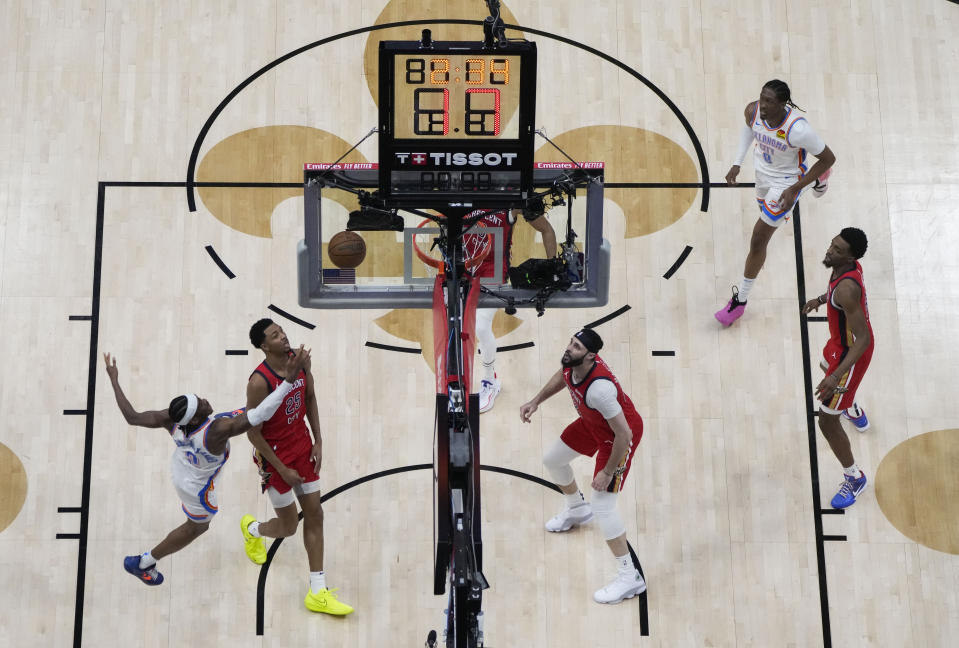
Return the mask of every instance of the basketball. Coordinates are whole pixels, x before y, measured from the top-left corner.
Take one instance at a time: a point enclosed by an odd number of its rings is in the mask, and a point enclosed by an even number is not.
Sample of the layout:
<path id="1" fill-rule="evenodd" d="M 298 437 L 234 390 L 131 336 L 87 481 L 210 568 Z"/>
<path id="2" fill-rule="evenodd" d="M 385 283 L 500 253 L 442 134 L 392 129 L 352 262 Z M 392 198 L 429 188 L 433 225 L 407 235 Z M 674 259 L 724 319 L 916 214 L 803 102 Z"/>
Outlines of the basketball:
<path id="1" fill-rule="evenodd" d="M 332 263 L 339 268 L 355 268 L 364 260 L 366 253 L 366 245 L 364 239 L 357 233 L 350 231 L 340 231 L 332 237 L 328 245 L 328 255 Z"/>

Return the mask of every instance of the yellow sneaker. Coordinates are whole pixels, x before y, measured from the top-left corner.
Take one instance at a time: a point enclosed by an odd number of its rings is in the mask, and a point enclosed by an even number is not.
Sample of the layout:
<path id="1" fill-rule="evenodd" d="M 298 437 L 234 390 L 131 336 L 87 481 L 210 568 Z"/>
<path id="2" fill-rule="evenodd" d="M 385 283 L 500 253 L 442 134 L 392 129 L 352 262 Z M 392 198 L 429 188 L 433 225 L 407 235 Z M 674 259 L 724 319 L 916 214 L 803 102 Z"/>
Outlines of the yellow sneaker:
<path id="1" fill-rule="evenodd" d="M 339 601 L 335 593 L 338 588 L 330 589 L 325 588 L 316 593 L 309 589 L 304 601 L 307 609 L 313 612 L 325 613 L 333 615 L 342 616 L 348 615 L 354 611 L 352 607 Z"/>
<path id="2" fill-rule="evenodd" d="M 246 554 L 253 563 L 258 564 L 264 564 L 266 560 L 267 554 L 262 538 L 252 536 L 248 529 L 249 524 L 257 520 L 250 514 L 243 516 L 241 520 L 241 529 L 244 540 Z"/>

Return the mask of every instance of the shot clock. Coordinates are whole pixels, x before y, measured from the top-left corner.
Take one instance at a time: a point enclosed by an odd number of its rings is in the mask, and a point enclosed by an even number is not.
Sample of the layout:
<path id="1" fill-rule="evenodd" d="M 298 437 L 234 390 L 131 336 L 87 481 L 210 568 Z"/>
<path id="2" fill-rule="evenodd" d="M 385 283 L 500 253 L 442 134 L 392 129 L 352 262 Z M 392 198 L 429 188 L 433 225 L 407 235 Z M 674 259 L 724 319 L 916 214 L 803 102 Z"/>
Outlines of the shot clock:
<path id="1" fill-rule="evenodd" d="M 379 123 L 380 196 L 392 202 L 437 207 L 461 201 L 476 206 L 500 206 L 525 197 L 532 189 L 532 158 L 536 76 L 536 44 L 522 40 L 487 49 L 482 43 L 433 41 L 428 48 L 418 42 L 382 41 L 379 52 L 380 105 Z"/>

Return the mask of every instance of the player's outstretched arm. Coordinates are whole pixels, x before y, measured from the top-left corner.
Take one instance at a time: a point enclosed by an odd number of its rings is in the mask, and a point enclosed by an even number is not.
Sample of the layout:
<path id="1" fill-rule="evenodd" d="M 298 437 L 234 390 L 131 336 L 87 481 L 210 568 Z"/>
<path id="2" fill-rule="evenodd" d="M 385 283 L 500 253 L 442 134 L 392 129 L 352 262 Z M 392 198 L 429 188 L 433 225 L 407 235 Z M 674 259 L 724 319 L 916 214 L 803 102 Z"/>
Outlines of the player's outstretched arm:
<path id="1" fill-rule="evenodd" d="M 287 377 L 276 389 L 265 397 L 257 406 L 247 410 L 244 414 L 235 417 L 216 419 L 212 425 L 207 437 L 207 449 L 216 454 L 220 454 L 225 447 L 226 440 L 232 437 L 244 433 L 270 419 L 282 403 L 294 384 L 298 375 L 309 360 L 311 350 L 305 349 L 301 345 L 294 355 L 289 357 L 285 366 L 284 371 Z"/>
<path id="2" fill-rule="evenodd" d="M 563 376 L 562 370 L 558 370 L 534 398 L 520 407 L 520 415 L 523 422 L 529 423 L 531 419 L 531 415 L 538 409 L 538 405 L 563 389 L 565 382 Z"/>
<path id="3" fill-rule="evenodd" d="M 127 423 L 131 425 L 148 428 L 161 428 L 172 429 L 174 422 L 170 419 L 167 410 L 158 410 L 138 412 L 134 409 L 121 388 L 118 381 L 118 371 L 115 357 L 111 357 L 111 353 L 105 353 L 104 357 L 107 373 L 110 379 L 118 406 Z"/>
<path id="4" fill-rule="evenodd" d="M 752 102 L 746 105 L 744 112 L 745 126 L 741 128 L 737 147 L 737 151 L 733 163 L 725 177 L 727 184 L 732 185 L 738 185 L 737 179 L 740 169 L 750 146 L 753 142 L 754 137 L 751 125 L 755 116 L 755 112 L 757 108 L 757 102 Z"/>

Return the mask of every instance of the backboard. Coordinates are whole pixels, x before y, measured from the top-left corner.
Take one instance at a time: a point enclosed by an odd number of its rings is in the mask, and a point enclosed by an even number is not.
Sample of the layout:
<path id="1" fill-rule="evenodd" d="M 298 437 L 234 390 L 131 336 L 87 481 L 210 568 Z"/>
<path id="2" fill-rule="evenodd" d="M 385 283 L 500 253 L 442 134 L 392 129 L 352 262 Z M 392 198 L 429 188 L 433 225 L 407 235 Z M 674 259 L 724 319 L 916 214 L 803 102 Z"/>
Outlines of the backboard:
<path id="1" fill-rule="evenodd" d="M 413 246 L 414 236 L 424 243 L 417 227 L 423 220 L 422 216 L 402 211 L 402 231 L 358 231 L 366 242 L 367 256 L 356 269 L 340 269 L 332 264 L 326 252 L 327 243 L 335 233 L 346 230 L 351 212 L 359 208 L 357 195 L 348 190 L 372 192 L 378 188 L 379 169 L 377 163 L 341 164 L 309 163 L 304 166 L 304 237 L 298 246 L 299 304 L 304 307 L 327 309 L 357 308 L 361 309 L 432 308 L 432 284 L 430 269 L 416 256 Z M 534 190 L 544 190 L 569 177 L 571 170 L 589 178 L 589 183 L 577 190 L 575 199 L 564 205 L 555 205 L 544 214 L 552 225 L 559 243 L 566 239 L 568 223 L 576 234 L 575 247 L 582 253 L 584 270 L 569 289 L 551 295 L 546 306 L 566 308 L 602 306 L 608 301 L 610 245 L 603 237 L 603 162 L 583 162 L 576 170 L 571 162 L 541 162 L 534 165 Z M 516 267 L 529 258 L 546 257 L 541 237 L 520 217 L 513 227 L 512 244 L 508 246 L 501 235 L 495 236 L 490 257 L 498 268 L 507 247 L 510 251 L 509 266 Z M 510 297 L 517 308 L 535 307 L 536 290 L 515 288 L 486 279 L 482 283 L 501 298 L 485 293 L 480 296 L 479 307 L 502 308 Z M 471 207 L 468 196 L 449 207 Z"/>

